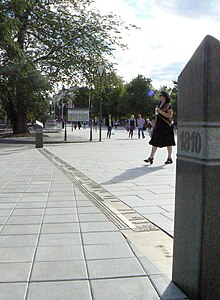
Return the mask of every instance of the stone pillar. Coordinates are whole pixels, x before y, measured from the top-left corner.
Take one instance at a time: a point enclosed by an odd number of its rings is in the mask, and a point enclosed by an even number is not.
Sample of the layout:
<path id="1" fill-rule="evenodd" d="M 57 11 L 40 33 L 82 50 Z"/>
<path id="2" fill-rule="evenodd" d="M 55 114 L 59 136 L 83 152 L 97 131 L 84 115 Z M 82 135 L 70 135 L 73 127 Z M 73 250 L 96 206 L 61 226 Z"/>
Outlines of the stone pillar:
<path id="1" fill-rule="evenodd" d="M 178 135 L 176 179 L 176 194 L 174 235 L 173 282 L 192 300 L 215 300 L 220 299 L 220 42 L 211 36 L 206 36 L 197 49 L 179 76 L 178 80 L 179 92 L 177 111 L 178 115 Z"/>
<path id="2" fill-rule="evenodd" d="M 43 148 L 43 124 L 40 122 L 36 120 L 35 135 L 36 148 Z"/>

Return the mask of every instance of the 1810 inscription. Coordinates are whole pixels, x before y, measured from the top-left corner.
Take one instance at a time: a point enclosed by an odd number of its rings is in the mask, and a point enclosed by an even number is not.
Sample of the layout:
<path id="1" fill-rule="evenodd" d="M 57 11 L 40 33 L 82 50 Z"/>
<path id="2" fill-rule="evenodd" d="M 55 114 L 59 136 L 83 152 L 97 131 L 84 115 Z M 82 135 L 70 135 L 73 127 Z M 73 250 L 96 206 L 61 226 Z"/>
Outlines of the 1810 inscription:
<path id="1" fill-rule="evenodd" d="M 201 140 L 201 136 L 199 132 L 191 131 L 193 132 L 186 131 L 182 131 L 180 134 L 179 138 L 181 147 L 182 152 L 183 151 L 196 153 L 200 153 L 202 145 Z"/>

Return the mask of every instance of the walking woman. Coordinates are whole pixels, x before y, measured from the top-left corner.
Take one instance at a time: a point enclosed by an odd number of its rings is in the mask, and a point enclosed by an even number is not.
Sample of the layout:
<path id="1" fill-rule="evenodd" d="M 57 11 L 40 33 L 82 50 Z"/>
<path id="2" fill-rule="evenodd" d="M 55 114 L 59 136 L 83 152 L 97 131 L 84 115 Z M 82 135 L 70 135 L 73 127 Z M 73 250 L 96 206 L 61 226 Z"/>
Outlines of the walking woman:
<path id="1" fill-rule="evenodd" d="M 169 94 L 165 91 L 161 91 L 159 95 L 160 101 L 160 103 L 159 107 L 155 109 L 155 113 L 156 117 L 155 123 L 152 136 L 150 142 L 149 140 L 149 144 L 153 146 L 152 147 L 151 152 L 149 158 L 144 160 L 144 162 L 148 163 L 153 164 L 154 156 L 156 152 L 158 147 L 162 148 L 163 147 L 167 147 L 168 155 L 167 159 L 165 163 L 166 164 L 170 164 L 173 162 L 172 159 L 172 146 L 175 146 L 174 133 L 172 122 L 173 111 L 171 106 Z"/>
<path id="2" fill-rule="evenodd" d="M 128 122 L 129 134 L 129 138 L 133 139 L 131 138 L 133 138 L 133 133 L 136 127 L 136 121 L 133 114 L 132 116 L 131 114 L 131 117 Z"/>

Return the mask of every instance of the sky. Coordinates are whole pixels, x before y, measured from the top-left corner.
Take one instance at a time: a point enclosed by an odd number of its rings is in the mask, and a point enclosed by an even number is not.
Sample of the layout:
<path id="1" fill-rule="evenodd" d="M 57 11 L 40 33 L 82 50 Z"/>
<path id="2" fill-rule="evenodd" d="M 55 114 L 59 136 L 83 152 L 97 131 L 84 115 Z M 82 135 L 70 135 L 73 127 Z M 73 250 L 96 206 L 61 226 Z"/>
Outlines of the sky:
<path id="1" fill-rule="evenodd" d="M 177 80 L 179 75 L 187 63 L 206 35 L 210 35 L 220 40 L 220 0 L 95 0 L 94 5 L 104 14 L 112 12 L 120 16 L 125 21 L 140 27 L 140 30 L 130 30 L 129 33 L 123 33 L 123 42 L 128 44 L 129 49 L 123 51 L 119 49 L 115 52 L 115 58 L 117 74 L 123 78 L 125 82 L 129 82 L 139 74 L 152 79 L 152 84 L 155 88 L 159 88 L 165 85 L 169 87 L 173 87 L 173 80 Z"/>

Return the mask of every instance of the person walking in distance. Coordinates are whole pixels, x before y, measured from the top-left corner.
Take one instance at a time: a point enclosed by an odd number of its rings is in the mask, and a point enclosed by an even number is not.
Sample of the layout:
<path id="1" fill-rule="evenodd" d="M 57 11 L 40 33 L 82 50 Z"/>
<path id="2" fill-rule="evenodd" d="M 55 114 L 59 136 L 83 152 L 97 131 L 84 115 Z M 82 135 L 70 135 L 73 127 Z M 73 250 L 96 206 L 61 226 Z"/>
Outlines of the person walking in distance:
<path id="1" fill-rule="evenodd" d="M 93 123 L 93 132 L 94 130 L 97 131 L 98 122 L 98 118 L 96 117 L 95 116 Z"/>
<path id="2" fill-rule="evenodd" d="M 111 134 L 113 123 L 113 122 L 112 118 L 110 113 L 106 119 L 105 126 L 106 124 L 107 130 L 107 138 L 111 139 L 109 138 L 111 138 Z"/>
<path id="3" fill-rule="evenodd" d="M 145 121 L 142 117 L 140 113 L 138 116 L 137 122 L 138 132 L 138 137 L 140 140 L 140 136 L 141 134 L 143 139 L 145 138 L 144 131 L 144 127 Z"/>
<path id="4" fill-rule="evenodd" d="M 129 134 L 129 138 L 131 138 L 132 140 L 133 136 L 133 131 L 135 130 L 136 126 L 136 121 L 133 114 L 132 116 L 131 114 L 131 117 L 128 122 Z"/>
<path id="5" fill-rule="evenodd" d="M 170 101 L 170 98 L 168 93 L 164 91 L 161 91 L 159 95 L 160 103 L 159 107 L 155 108 L 155 116 L 156 114 L 155 122 L 151 139 L 150 138 L 149 144 L 153 146 L 152 147 L 151 152 L 149 158 L 145 159 L 144 162 L 148 163 L 153 164 L 154 156 L 156 152 L 158 147 L 162 148 L 163 147 L 167 147 L 168 156 L 166 161 L 165 164 L 170 164 L 173 162 L 172 159 L 172 146 L 175 146 L 174 133 L 173 127 L 172 120 L 173 113 Z"/>

